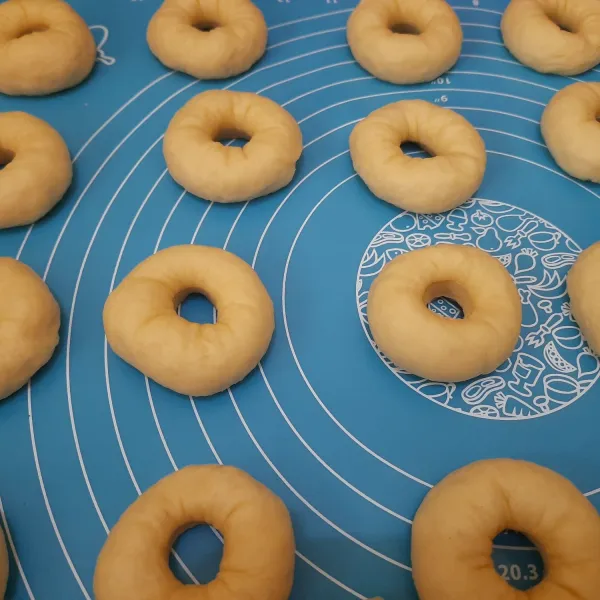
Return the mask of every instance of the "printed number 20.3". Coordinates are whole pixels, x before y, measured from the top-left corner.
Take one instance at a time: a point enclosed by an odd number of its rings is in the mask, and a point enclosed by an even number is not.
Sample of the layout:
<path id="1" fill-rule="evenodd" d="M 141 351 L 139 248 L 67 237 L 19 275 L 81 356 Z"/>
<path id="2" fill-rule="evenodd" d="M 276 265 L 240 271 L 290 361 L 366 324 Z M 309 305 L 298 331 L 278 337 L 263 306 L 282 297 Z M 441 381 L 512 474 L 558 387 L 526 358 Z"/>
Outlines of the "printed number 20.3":
<path id="1" fill-rule="evenodd" d="M 540 576 L 536 565 L 532 564 L 528 564 L 526 567 L 526 572 L 524 572 L 518 564 L 504 565 L 506 564 L 499 564 L 498 567 L 499 574 L 507 581 L 518 581 L 525 580 L 534 581 L 538 580 Z"/>

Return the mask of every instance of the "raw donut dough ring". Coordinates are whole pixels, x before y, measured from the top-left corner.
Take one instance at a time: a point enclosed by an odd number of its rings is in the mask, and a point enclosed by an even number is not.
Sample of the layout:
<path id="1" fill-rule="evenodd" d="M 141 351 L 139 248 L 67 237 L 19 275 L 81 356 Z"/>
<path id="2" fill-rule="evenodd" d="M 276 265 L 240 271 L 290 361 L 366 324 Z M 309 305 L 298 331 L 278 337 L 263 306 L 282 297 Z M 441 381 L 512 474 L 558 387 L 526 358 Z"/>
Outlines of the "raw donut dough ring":
<path id="1" fill-rule="evenodd" d="M 589 247 L 581 253 L 575 263 L 571 268 L 567 277 L 567 289 L 570 299 L 571 312 L 581 330 L 584 337 L 590 347 L 595 353 L 600 354 L 600 306 L 598 299 L 600 292 L 600 241 Z"/>
<path id="2" fill-rule="evenodd" d="M 273 493 L 246 473 L 234 467 L 212 466 L 189 466 L 164 478 L 141 495 L 125 512 L 111 531 L 98 559 L 94 579 L 94 592 L 97 600 L 241 600 L 287 600 L 291 590 L 294 570 L 295 544 L 290 516 L 283 502 Z M 223 534 L 225 541 L 219 575 L 207 585 L 184 585 L 175 578 L 168 565 L 168 555 L 175 538 L 189 527 L 204 523 L 212 525 Z"/>
<path id="3" fill-rule="evenodd" d="M 0 113 L 0 164 L 6 165 L 0 172 L 0 229 L 33 223 L 49 212 L 61 199 L 71 184 L 72 178 L 72 164 L 68 148 L 60 134 L 47 123 L 31 115 L 20 112 Z"/>
<path id="4" fill-rule="evenodd" d="M 502 17 L 501 29 L 504 42 L 508 50 L 522 63 L 539 72 L 558 74 L 568 76 L 580 74 L 596 66 L 600 61 L 600 4 L 595 0 L 511 0 Z"/>
<path id="5" fill-rule="evenodd" d="M 374 111 L 355 126 L 350 136 L 350 153 L 355 170 L 375 196 L 406 210 L 419 213 L 438 213 L 454 208 L 470 198 L 480 185 L 484 175 L 486 163 L 485 145 L 480 135 L 470 123 L 456 112 L 422 100 L 406 100 L 387 105 Z M 431 158 L 416 158 L 405 155 L 400 147 L 403 142 L 415 142 L 432 154 Z"/>
<path id="6" fill-rule="evenodd" d="M 433 381 L 450 382 L 464 381 L 493 371 L 511 355 L 519 336 L 521 324 L 521 301 L 515 285 L 508 272 L 498 260 L 485 252 L 474 247 L 443 244 L 401 254 L 386 265 L 373 283 L 369 292 L 367 311 L 369 323 L 376 344 L 395 364 L 408 372 Z M 452 298 L 459 303 L 464 313 L 464 319 L 451 319 L 435 314 L 427 308 L 430 301 L 441 296 Z"/>
<path id="7" fill-rule="evenodd" d="M 254 369 L 268 348 L 274 329 L 274 313 L 271 299 L 255 271 L 243 260 L 225 250 L 206 246 L 184 245 L 169 248 L 152 255 L 137 266 L 110 295 L 104 307 L 104 323 L 107 340 L 116 354 L 143 373 L 163 386 L 185 395 L 208 396 L 221 391 L 240 381 Z M 190 293 L 204 294 L 217 309 L 218 317 L 216 324 L 201 324 L 190 322 L 179 316 L 175 310 Z"/>
<path id="8" fill-rule="evenodd" d="M 569 480 L 546 468 L 520 460 L 497 459 L 477 462 L 460 469 L 446 477 L 427 494 L 414 519 L 412 535 L 413 575 L 420 600 L 459 600 L 474 599 L 497 600 L 597 600 L 600 586 L 600 518 L 594 507 Z M 526 591 L 518 591 L 497 574 L 491 556 L 494 537 L 507 528 L 526 534 L 542 553 L 545 569 L 544 578 L 534 587 Z"/>
<path id="9" fill-rule="evenodd" d="M 408 84 L 432 81 L 450 69 L 458 60 L 461 50 L 463 36 L 459 19 L 448 3 L 443 0 L 362 0 L 350 16 L 347 26 L 347 40 L 353 56 L 362 67 L 377 78 L 397 84 Z M 396 26 L 403 26 L 400 33 L 393 32 Z"/>
<path id="10" fill-rule="evenodd" d="M 166 66 L 175 70 L 184 72 L 199 79 L 218 79 L 230 77 L 246 71 L 264 55 L 267 42 L 267 27 L 261 11 L 249 0 L 166 0 L 152 18 L 147 31 L 147 41 L 153 54 Z M 211 30 L 203 31 L 197 27 L 204 27 Z"/>
<path id="11" fill-rule="evenodd" d="M 49 361 L 59 341 L 60 311 L 59 306 L 44 281 L 29 267 L 13 258 L 1 257 L 0 265 L 0 400 L 7 397 L 19 389 L 44 365 Z"/>
<path id="12" fill-rule="evenodd" d="M 287 185 L 293 178 L 297 162 L 302 152 L 302 134 L 296 121 L 286 110 L 270 99 L 252 93 L 212 90 L 200 94 L 192 99 L 176 113 L 169 125 L 164 138 L 163 151 L 170 174 L 186 190 L 197 196 L 211 201 L 224 203 L 250 200 L 273 192 Z M 250 140 L 243 147 L 224 146 L 219 140 L 228 137 L 238 137 Z"/>
<path id="13" fill-rule="evenodd" d="M 60 0 L 8 0 L 0 5 L 0 92 L 9 95 L 24 95 L 33 96 L 50 94 L 76 86 L 88 76 L 94 67 L 96 56 L 96 43 L 87 25 L 69 4 Z"/>
<path id="14" fill-rule="evenodd" d="M 596 120 L 600 113 L 600 83 L 588 83 L 578 82 L 564 88 L 555 94 L 544 110 L 541 122 L 541 131 L 550 153 L 561 168 L 574 177 L 587 181 L 600 182 L 600 156 L 597 151 L 600 146 L 600 123 Z"/>
<path id="15" fill-rule="evenodd" d="M 3 599 L 5 594 L 8 580 L 9 570 L 9 559 L 4 536 L 1 527 L 0 530 L 0 599 Z"/>

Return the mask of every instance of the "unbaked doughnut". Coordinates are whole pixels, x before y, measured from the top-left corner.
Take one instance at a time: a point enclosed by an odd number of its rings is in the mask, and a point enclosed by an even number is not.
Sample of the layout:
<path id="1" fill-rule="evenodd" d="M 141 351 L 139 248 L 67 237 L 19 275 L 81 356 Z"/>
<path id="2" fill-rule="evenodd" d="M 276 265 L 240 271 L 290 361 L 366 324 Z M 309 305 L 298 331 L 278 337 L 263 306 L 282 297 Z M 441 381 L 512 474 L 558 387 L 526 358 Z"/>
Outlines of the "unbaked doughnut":
<path id="1" fill-rule="evenodd" d="M 347 40 L 353 56 L 362 67 L 377 78 L 397 84 L 407 84 L 431 81 L 452 67 L 459 58 L 463 37 L 461 26 L 458 18 L 448 3 L 443 0 L 362 0 L 350 16 L 347 26 Z"/>
<path id="2" fill-rule="evenodd" d="M 47 213 L 61 200 L 72 182 L 72 165 L 69 151 L 61 135 L 43 120 L 22 112 L 0 113 L 0 165 L 6 165 L 0 172 L 0 229 L 28 224 L 36 221 Z"/>
<path id="3" fill-rule="evenodd" d="M 567 289 L 570 299 L 571 312 L 582 332 L 585 339 L 594 352 L 600 354 L 600 304 L 598 300 L 600 296 L 600 241 L 583 251 L 569 271 L 567 279 Z"/>
<path id="4" fill-rule="evenodd" d="M 376 110 L 355 126 L 350 137 L 350 153 L 355 170 L 375 196 L 404 209 L 419 213 L 437 213 L 452 209 L 470 198 L 480 185 L 484 175 L 486 163 L 486 154 L 483 140 L 473 126 L 459 114 L 453 111 L 422 100 L 407 100 L 390 104 Z M 405 155 L 400 146 L 403 142 L 415 142 L 431 154 L 431 158 L 415 158 Z"/>
<path id="5" fill-rule="evenodd" d="M 146 375 L 166 387 L 182 394 L 197 396 L 208 396 L 221 391 L 238 382 L 254 369 L 268 348 L 274 329 L 274 314 L 272 302 L 258 276 L 248 264 L 233 254 L 218 248 L 189 245 L 170 247 L 152 255 L 137 266 L 109 296 L 104 309 L 104 323 L 107 340 L 116 354 Z M 201 324 L 190 322 L 178 315 L 176 311 L 181 302 L 191 293 L 202 293 L 216 308 L 218 315 L 216 324 Z"/>
<path id="6" fill-rule="evenodd" d="M 446 477 L 427 494 L 414 519 L 412 535 L 412 553 L 413 575 L 420 600 L 597 600 L 600 587 L 600 518 L 594 507 L 568 479 L 546 468 L 520 460 L 497 459 L 477 462 L 460 469 Z M 526 591 L 518 591 L 496 573 L 491 555 L 494 538 L 506 528 L 526 534 L 542 553 L 545 575 L 538 574 L 541 583 Z"/>
<path id="7" fill-rule="evenodd" d="M 267 40 L 267 27 L 261 11 L 249 0 L 166 0 L 150 21 L 147 33 L 147 41 L 152 52 L 165 66 L 200 79 L 219 79 L 233 76 L 248 70 L 265 52 Z"/>
<path id="8" fill-rule="evenodd" d="M 46 95 L 75 86 L 84 80 L 93 69 L 96 58 L 96 43 L 87 25 L 69 4 L 61 0 L 7 0 L 0 4 L 0 93 L 11 95 Z"/>
<path id="9" fill-rule="evenodd" d="M 30 268 L 17 260 L 7 257 L 0 257 L 0 399 L 4 399 L 22 387 L 51 357 L 59 341 L 60 310 L 56 301 L 44 281 Z"/>
<path id="10" fill-rule="evenodd" d="M 141 495 L 125 512 L 111 531 L 98 559 L 94 579 L 95 600 L 266 600 L 288 600 L 292 585 L 295 556 L 295 542 L 290 516 L 283 502 L 273 493 L 249 475 L 233 467 L 215 466 L 189 466 L 164 478 Z M 218 576 L 206 585 L 193 586 L 180 583 L 169 569 L 168 558 L 172 543 L 184 530 L 199 524 L 211 524 L 224 536 L 224 550 Z"/>
<path id="11" fill-rule="evenodd" d="M 0 599 L 4 598 L 5 593 L 8 580 L 9 568 L 9 562 L 7 550 L 3 533 L 0 527 Z"/>
<path id="12" fill-rule="evenodd" d="M 600 155 L 597 150 L 600 146 L 600 123 L 596 120 L 600 113 L 600 83 L 588 83 L 579 82 L 568 86 L 556 93 L 544 110 L 541 122 L 541 131 L 550 152 L 557 163 L 564 171 L 579 179 L 600 182 Z"/>
<path id="13" fill-rule="evenodd" d="M 493 371 L 511 355 L 519 336 L 521 325 L 521 303 L 517 289 L 508 272 L 498 260 L 485 252 L 474 247 L 443 244 L 401 254 L 386 265 L 370 287 L 367 310 L 369 325 L 379 349 L 399 367 L 410 373 L 435 381 L 450 382 L 462 381 Z M 440 316 L 428 309 L 428 304 L 437 297 L 446 297 L 456 300 L 463 310 L 464 318 L 455 320 Z"/>
<path id="14" fill-rule="evenodd" d="M 600 63 L 600 4 L 595 0 L 511 0 L 502 17 L 501 30 L 506 47 L 520 62 L 542 73 L 552 73 L 569 76 L 583 73 Z"/>
<path id="15" fill-rule="evenodd" d="M 286 110 L 270 99 L 252 93 L 213 90 L 202 93 L 192 99 L 174 115 L 165 135 L 163 148 L 165 159 L 171 176 L 186 190 L 199 197 L 216 202 L 232 202 L 250 200 L 273 192 L 287 185 L 294 176 L 297 161 L 302 153 L 302 134 L 296 121 Z M 242 147 L 225 146 L 219 141 L 226 138 L 240 138 L 250 140 Z"/>

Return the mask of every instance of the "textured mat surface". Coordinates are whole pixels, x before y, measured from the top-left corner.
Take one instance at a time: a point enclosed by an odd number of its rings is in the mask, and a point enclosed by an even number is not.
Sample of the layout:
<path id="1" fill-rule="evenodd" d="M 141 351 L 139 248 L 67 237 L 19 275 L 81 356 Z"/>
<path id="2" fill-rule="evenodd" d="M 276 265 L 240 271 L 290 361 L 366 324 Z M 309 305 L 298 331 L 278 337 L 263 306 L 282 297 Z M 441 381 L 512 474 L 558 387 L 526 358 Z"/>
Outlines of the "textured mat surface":
<path id="1" fill-rule="evenodd" d="M 145 43 L 145 25 L 159 4 L 157 0 L 74 0 L 73 4 L 93 27 L 100 49 L 98 66 L 86 84 L 67 93 L 42 99 L 0 99 L 0 110 L 26 110 L 48 120 L 65 136 L 75 160 L 76 177 L 70 193 L 50 216 L 34 227 L 0 232 L 0 255 L 18 256 L 44 277 L 62 305 L 62 342 L 53 360 L 27 388 L 0 405 L 0 488 L 2 525 L 9 534 L 12 560 L 8 599 L 71 600 L 91 597 L 94 562 L 110 527 L 141 491 L 174 469 L 190 463 L 230 463 L 242 467 L 282 496 L 293 514 L 298 544 L 297 576 L 293 599 L 416 598 L 410 575 L 410 521 L 427 490 L 450 471 L 476 459 L 503 456 L 531 459 L 565 474 L 600 507 L 598 360 L 589 352 L 569 314 L 564 278 L 580 249 L 597 240 L 600 217 L 600 188 L 569 179 L 557 168 L 540 139 L 539 122 L 545 103 L 570 79 L 537 74 L 516 63 L 502 45 L 499 27 L 504 0 L 474 0 L 455 3 L 465 36 L 462 59 L 450 73 L 430 84 L 402 88 L 375 80 L 354 63 L 345 42 L 345 23 L 355 0 L 261 0 L 270 28 L 269 52 L 252 71 L 230 81 L 206 84 L 169 72 L 152 57 Z M 259 368 L 242 385 L 209 400 L 185 399 L 154 384 L 114 356 L 105 342 L 100 314 L 106 296 L 134 265 L 159 248 L 188 242 L 226 247 L 256 266 L 276 305 L 277 329 L 270 351 Z M 516 278 L 524 305 L 523 332 L 516 352 L 498 372 L 465 385 L 436 385 L 401 373 L 376 353 L 364 315 L 368 289 L 379 269 L 400 252 L 440 241 L 470 242 L 500 258 Z M 160 139 L 173 113 L 197 92 L 216 86 L 261 93 L 286 106 L 301 124 L 306 147 L 294 182 L 285 190 L 247 205 L 219 206 L 184 194 L 165 171 Z M 459 111 L 479 129 L 487 145 L 489 162 L 483 185 L 474 200 L 446 215 L 416 218 L 374 198 L 353 172 L 348 151 L 348 136 L 354 124 L 377 107 L 405 98 L 422 98 Z M 174 568 L 183 581 L 211 579 L 217 568 L 222 545 L 209 528 L 196 528 L 179 540 Z M 523 588 L 542 577 L 539 558 L 520 538 L 502 534 L 495 552 L 499 572 Z M 208 304 L 193 300 L 185 303 L 184 316 L 210 320 Z M 435 309 L 455 317 L 453 305 L 441 303 Z M 594 70 L 580 79 L 599 80 Z"/>

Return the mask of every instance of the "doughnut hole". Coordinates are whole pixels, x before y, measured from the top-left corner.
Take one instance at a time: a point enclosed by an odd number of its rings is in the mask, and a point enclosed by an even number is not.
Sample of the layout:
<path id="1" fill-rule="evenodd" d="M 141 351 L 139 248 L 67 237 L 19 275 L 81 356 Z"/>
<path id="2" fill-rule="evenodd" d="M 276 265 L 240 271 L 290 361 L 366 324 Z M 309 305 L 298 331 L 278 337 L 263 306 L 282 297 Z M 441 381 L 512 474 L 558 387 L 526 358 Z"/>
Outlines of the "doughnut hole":
<path id="1" fill-rule="evenodd" d="M 12 162 L 15 157 L 15 153 L 7 149 L 0 147 L 0 171 L 6 166 Z"/>
<path id="2" fill-rule="evenodd" d="M 431 158 L 435 156 L 435 153 L 424 145 L 423 143 L 410 140 L 405 141 L 401 142 L 400 147 L 403 153 L 410 156 L 414 158 Z M 417 156 L 420 154 L 422 156 Z"/>
<path id="3" fill-rule="evenodd" d="M 213 137 L 213 141 L 215 141 L 225 145 L 237 147 L 242 147 L 253 137 L 247 132 L 234 126 L 227 126 L 219 129 Z"/>
<path id="4" fill-rule="evenodd" d="M 193 27 L 199 31 L 208 33 L 220 27 L 219 23 L 215 21 L 203 19 L 201 19 L 196 22 L 194 22 Z"/>
<path id="5" fill-rule="evenodd" d="M 217 313 L 216 309 L 209 299 L 201 291 L 191 290 L 186 290 L 180 294 L 178 298 L 175 299 L 175 303 L 178 314 L 187 321 L 200 324 L 212 324 L 216 322 L 217 318 Z"/>
<path id="6" fill-rule="evenodd" d="M 455 317 L 460 319 L 465 318 L 472 312 L 472 301 L 467 291 L 460 285 L 452 281 L 442 281 L 432 283 L 425 291 L 423 299 L 426 306 L 433 312 L 445 318 L 451 317 L 443 307 L 448 303 L 458 310 L 458 315 Z M 438 310 L 433 309 L 437 304 Z"/>
<path id="7" fill-rule="evenodd" d="M 16 39 L 22 38 L 36 33 L 42 33 L 48 31 L 49 27 L 45 24 L 41 23 L 31 23 L 20 29 L 16 36 Z"/>
<path id="8" fill-rule="evenodd" d="M 409 10 L 403 10 L 400 6 L 396 6 L 387 17 L 387 28 L 394 34 L 416 36 L 422 34 L 427 24 L 420 15 L 416 15 Z"/>
<path id="9" fill-rule="evenodd" d="M 201 2 L 194 2 L 192 7 L 192 13 L 190 17 L 191 25 L 197 30 L 201 32 L 209 33 L 223 26 L 222 17 L 219 13 L 219 10 L 212 9 L 201 5 L 205 4 Z"/>
<path id="10" fill-rule="evenodd" d="M 496 572 L 505 581 L 514 588 L 522 591 L 526 591 L 540 584 L 544 577 L 544 561 L 539 551 L 529 538 L 519 532 L 507 530 L 501 533 L 494 541 L 495 548 L 493 549 L 492 556 Z"/>
<path id="11" fill-rule="evenodd" d="M 389 28 L 392 33 L 403 35 L 419 35 L 422 33 L 417 26 L 411 23 L 407 22 L 396 22 L 389 25 Z"/>
<path id="12" fill-rule="evenodd" d="M 185 557 L 186 566 L 195 574 L 200 574 L 198 578 L 200 584 L 208 584 L 217 577 L 223 552 L 223 545 L 215 539 L 215 534 L 208 525 L 194 523 L 181 528 L 173 535 L 172 548 L 179 556 Z M 182 583 L 189 583 L 189 579 L 171 553 L 169 562 L 171 570 Z"/>
<path id="13" fill-rule="evenodd" d="M 578 32 L 578 21 L 569 11 L 553 10 L 546 12 L 547 17 L 564 32 L 575 34 Z"/>

